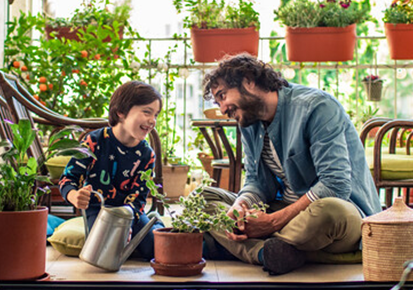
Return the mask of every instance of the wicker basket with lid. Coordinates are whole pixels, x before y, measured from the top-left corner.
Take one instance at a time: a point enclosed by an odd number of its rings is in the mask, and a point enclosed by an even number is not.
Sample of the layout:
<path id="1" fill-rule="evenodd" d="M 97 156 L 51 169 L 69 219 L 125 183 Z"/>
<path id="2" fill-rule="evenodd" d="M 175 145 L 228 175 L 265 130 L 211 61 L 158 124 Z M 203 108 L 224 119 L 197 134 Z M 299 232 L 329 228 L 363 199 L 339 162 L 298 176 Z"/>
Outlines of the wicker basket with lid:
<path id="1" fill-rule="evenodd" d="M 403 271 L 403 266 L 404 262 L 413 258 L 413 210 L 406 206 L 401 197 L 395 199 L 393 206 L 382 212 L 363 219 L 362 230 L 362 239 L 363 249 L 362 253 L 363 259 L 363 272 L 365 280 L 370 281 L 399 281 Z M 413 280 L 413 276 L 409 280 Z"/>

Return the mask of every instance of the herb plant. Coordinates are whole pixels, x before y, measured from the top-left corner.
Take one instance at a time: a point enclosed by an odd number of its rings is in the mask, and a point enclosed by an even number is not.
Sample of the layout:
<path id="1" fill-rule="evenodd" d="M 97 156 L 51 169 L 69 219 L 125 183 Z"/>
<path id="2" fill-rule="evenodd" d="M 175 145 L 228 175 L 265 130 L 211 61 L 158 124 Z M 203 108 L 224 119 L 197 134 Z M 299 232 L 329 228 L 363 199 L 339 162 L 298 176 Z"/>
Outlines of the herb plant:
<path id="1" fill-rule="evenodd" d="M 237 221 L 230 218 L 226 213 L 225 207 L 222 205 L 218 205 L 214 214 L 210 214 L 204 211 L 207 207 L 207 203 L 202 194 L 201 194 L 205 186 L 209 186 L 214 180 L 207 175 L 203 178 L 200 185 L 190 194 L 185 198 L 181 196 L 179 199 L 178 203 L 183 209 L 181 214 L 177 215 L 170 211 L 170 205 L 169 205 L 166 197 L 158 192 L 159 185 L 155 184 L 151 177 L 151 170 L 141 172 L 141 180 L 146 182 L 151 194 L 162 203 L 172 219 L 172 227 L 174 232 L 183 232 L 187 233 L 198 232 L 207 232 L 213 230 L 233 232 L 234 229 L 237 228 L 236 223 Z M 262 201 L 259 205 L 254 205 L 254 209 L 265 211 L 267 205 L 263 205 Z M 234 215 L 239 218 L 239 213 L 234 209 Z M 249 217 L 256 217 L 253 214 Z"/>
<path id="2" fill-rule="evenodd" d="M 383 22 L 387 23 L 400 24 L 412 24 L 413 22 L 413 1 L 409 0 L 408 1 L 402 0 L 393 0 L 392 3 L 384 12 Z"/>
<path id="3" fill-rule="evenodd" d="M 280 20 L 285 25 L 291 27 L 303 27 L 307 28 L 316 27 L 344 27 L 356 23 L 361 23 L 369 19 L 369 9 L 354 1 L 348 0 L 343 1 L 329 0 L 316 2 L 308 0 L 294 0 L 283 5 L 277 10 L 273 10 L 276 16 L 274 20 Z"/>
<path id="4" fill-rule="evenodd" d="M 36 188 L 36 181 L 47 183 L 51 183 L 49 178 L 39 174 L 39 167 L 45 162 L 53 156 L 60 155 L 73 156 L 77 158 L 82 158 L 91 156 L 97 158 L 88 148 L 80 145 L 78 141 L 67 138 L 73 131 L 80 130 L 76 127 L 68 127 L 58 132 L 49 139 L 49 145 L 46 151 L 44 160 L 36 160 L 35 157 L 26 158 L 26 152 L 32 144 L 36 137 L 36 130 L 32 128 L 30 120 L 23 119 L 17 124 L 9 123 L 13 136 L 13 141 L 5 140 L 0 143 L 0 147 L 4 147 L 8 149 L 2 156 L 4 163 L 0 164 L 0 211 L 22 211 L 35 209 L 38 204 L 40 198 L 43 194 L 48 192 L 47 188 Z"/>
<path id="5" fill-rule="evenodd" d="M 258 17 L 259 14 L 253 9 L 253 3 L 247 0 L 238 0 L 238 5 L 226 4 L 224 0 L 219 1 L 213 0 L 173 0 L 173 3 L 178 13 L 180 13 L 184 10 L 189 12 L 190 16 L 187 16 L 184 20 L 184 28 L 190 28 L 195 27 L 204 29 L 221 28 L 243 28 L 254 27 L 258 30 L 260 25 Z"/>

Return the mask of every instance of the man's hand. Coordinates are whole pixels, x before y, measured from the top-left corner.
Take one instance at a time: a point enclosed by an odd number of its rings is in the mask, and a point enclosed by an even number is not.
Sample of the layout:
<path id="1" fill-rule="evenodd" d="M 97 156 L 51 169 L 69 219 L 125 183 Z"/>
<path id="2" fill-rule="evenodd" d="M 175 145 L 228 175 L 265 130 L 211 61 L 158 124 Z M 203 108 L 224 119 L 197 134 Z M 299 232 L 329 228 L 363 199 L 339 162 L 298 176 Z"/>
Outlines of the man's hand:
<path id="1" fill-rule="evenodd" d="M 285 218 L 285 214 L 283 210 L 278 211 L 271 214 L 267 214 L 261 211 L 253 210 L 249 210 L 247 213 L 246 223 L 244 233 L 250 238 L 259 238 L 268 236 L 279 230 L 284 227 L 287 222 Z"/>
<path id="2" fill-rule="evenodd" d="M 88 209 L 92 188 L 91 184 L 86 186 L 78 190 L 71 190 L 67 195 L 67 200 L 77 208 L 80 209 Z"/>
<path id="3" fill-rule="evenodd" d="M 238 228 L 234 229 L 234 233 L 226 233 L 227 237 L 231 240 L 238 241 L 242 241 L 247 239 L 248 237 L 247 235 L 243 234 L 244 228 L 245 230 L 244 218 L 247 213 L 248 208 L 247 207 L 245 203 L 236 201 L 232 207 L 228 210 L 227 215 L 234 220 L 236 220 Z M 234 210 L 236 213 L 238 214 L 234 214 Z"/>

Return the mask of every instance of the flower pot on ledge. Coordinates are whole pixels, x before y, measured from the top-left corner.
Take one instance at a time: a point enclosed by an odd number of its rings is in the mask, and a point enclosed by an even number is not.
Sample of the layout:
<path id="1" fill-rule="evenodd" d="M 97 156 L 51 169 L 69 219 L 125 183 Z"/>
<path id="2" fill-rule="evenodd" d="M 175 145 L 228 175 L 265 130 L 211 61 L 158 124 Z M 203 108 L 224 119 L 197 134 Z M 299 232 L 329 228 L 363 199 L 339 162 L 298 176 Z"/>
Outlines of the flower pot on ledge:
<path id="1" fill-rule="evenodd" d="M 80 42 L 80 39 L 78 35 L 80 29 L 86 29 L 84 28 L 66 27 L 62 27 L 54 28 L 50 26 L 46 26 L 45 31 L 46 29 L 46 35 L 47 39 L 53 39 L 51 33 L 55 33 L 55 37 L 60 40 L 63 38 Z M 120 39 L 123 39 L 123 33 L 124 27 L 120 25 L 118 33 Z M 102 41 L 105 42 L 109 42 L 111 41 L 111 37 L 109 36 Z"/>
<path id="2" fill-rule="evenodd" d="M 255 27 L 230 29 L 201 29 L 194 27 L 191 30 L 191 38 L 194 57 L 195 61 L 204 63 L 209 62 L 214 62 L 218 61 L 227 54 L 234 55 L 245 52 L 255 56 L 258 56 L 259 34 Z"/>
<path id="3" fill-rule="evenodd" d="M 385 23 L 385 32 L 390 54 L 391 59 L 400 60 L 404 60 L 413 59 L 413 24 L 399 24 Z"/>
<path id="4" fill-rule="evenodd" d="M 285 36 L 287 49 L 287 56 L 289 61 L 304 62 L 316 62 L 339 61 L 348 61 L 353 59 L 356 42 L 356 23 L 345 27 L 319 27 L 305 28 L 299 27 L 297 28 L 287 27 Z"/>

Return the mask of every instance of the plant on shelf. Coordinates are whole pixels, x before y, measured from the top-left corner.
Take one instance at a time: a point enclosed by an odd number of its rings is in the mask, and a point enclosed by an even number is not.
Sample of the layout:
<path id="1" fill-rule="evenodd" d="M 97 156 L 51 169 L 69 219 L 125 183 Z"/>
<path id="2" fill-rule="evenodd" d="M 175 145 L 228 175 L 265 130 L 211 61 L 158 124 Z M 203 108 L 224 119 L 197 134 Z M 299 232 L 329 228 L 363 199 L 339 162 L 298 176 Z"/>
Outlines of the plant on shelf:
<path id="1" fill-rule="evenodd" d="M 349 0 L 337 1 L 339 0 L 328 0 L 315 2 L 308 0 L 299 0 L 295 1 L 290 1 L 282 5 L 279 9 L 274 11 L 276 16 L 274 20 L 279 21 L 286 26 L 287 57 L 291 61 L 345 61 L 353 59 L 354 48 L 356 43 L 356 25 L 364 22 L 370 19 L 368 3 L 359 3 Z"/>
<path id="2" fill-rule="evenodd" d="M 191 29 L 191 38 L 194 54 L 194 59 L 199 62 L 213 62 L 218 60 L 226 54 L 234 54 L 242 52 L 247 52 L 256 56 L 258 52 L 259 29 L 260 25 L 258 16 L 259 14 L 254 10 L 252 2 L 247 0 L 238 0 L 236 5 L 232 3 L 226 4 L 224 0 L 219 1 L 203 0 L 174 0 L 173 3 L 178 13 L 184 11 L 190 14 L 184 18 L 184 27 Z"/>
<path id="3" fill-rule="evenodd" d="M 170 216 L 172 220 L 172 228 L 159 229 L 154 231 L 155 239 L 155 259 L 151 261 L 151 265 L 157 274 L 171 276 L 188 276 L 200 274 L 206 262 L 202 259 L 202 234 L 211 230 L 232 232 L 236 227 L 236 221 L 227 216 L 224 205 L 217 205 L 216 209 L 211 211 L 207 209 L 208 205 L 202 194 L 205 186 L 209 186 L 214 181 L 205 175 L 200 184 L 194 191 L 185 198 L 181 196 L 177 204 L 183 209 L 179 215 L 171 211 L 167 197 L 158 193 L 158 187 L 151 177 L 151 170 L 142 173 L 141 178 L 145 182 L 151 193 L 158 201 L 162 203 Z M 255 205 L 253 209 L 265 211 L 266 207 L 262 202 L 258 205 Z M 233 214 L 239 218 L 239 213 L 235 210 Z M 180 270 L 176 269 L 176 265 L 181 265 Z"/>
<path id="4" fill-rule="evenodd" d="M 377 75 L 366 75 L 362 80 L 367 96 L 367 100 L 372 101 L 380 101 L 381 99 L 383 84 L 383 79 L 382 79 Z"/>
<path id="5" fill-rule="evenodd" d="M 4 123 L 3 126 L 9 126 L 12 133 L 12 141 L 5 140 L 0 143 L 0 147 L 8 149 L 2 155 L 3 162 L 0 166 L 0 232 L 5 233 L 0 241 L 0 255 L 2 259 L 0 266 L 0 280 L 20 280 L 37 279 L 45 274 L 46 236 L 48 209 L 38 205 L 40 196 L 47 192 L 47 188 L 40 188 L 35 184 L 39 181 L 44 183 L 50 182 L 48 177 L 41 175 L 39 170 L 42 160 L 36 160 L 35 157 L 25 158 L 27 152 L 37 137 L 35 129 L 33 129 L 29 120 L 23 118 L 18 124 Z M 45 159 L 58 155 L 71 155 L 82 158 L 95 155 L 88 148 L 80 146 L 78 141 L 67 138 L 74 128 L 68 128 L 56 133 L 50 140 Z M 36 251 L 33 250 L 33 245 L 36 245 Z"/>
<path id="6" fill-rule="evenodd" d="M 127 14 L 124 10 L 126 6 L 122 5 L 122 12 L 116 13 L 109 12 L 104 8 L 108 1 L 92 1 L 84 12 L 88 14 L 87 18 L 90 23 L 77 31 L 76 35 L 80 41 L 56 37 L 56 32 L 44 33 L 49 24 L 64 25 L 62 20 L 54 21 L 42 15 L 22 14 L 8 23 L 8 30 L 5 49 L 5 66 L 4 71 L 16 75 L 33 96 L 37 98 L 45 106 L 63 115 L 67 115 L 74 118 L 99 117 L 106 115 L 110 97 L 114 90 L 127 79 L 139 79 L 140 60 L 136 57 L 132 38 L 139 38 L 138 34 L 131 29 L 125 18 Z M 124 30 L 129 38 L 123 40 L 120 36 L 120 30 Z M 39 39 L 32 39 L 33 30 L 40 34 Z M 76 13 L 68 23 L 78 23 L 72 19 L 80 18 Z M 109 22 L 109 15 L 113 16 Z M 51 40 L 46 36 L 52 36 Z M 107 25 L 111 22 L 111 26 Z"/>
<path id="7" fill-rule="evenodd" d="M 413 44 L 413 1 L 409 0 L 394 0 L 390 6 L 385 10 L 383 20 L 385 27 L 385 33 L 389 48 L 391 59 L 413 59 L 413 52 L 411 48 Z"/>

